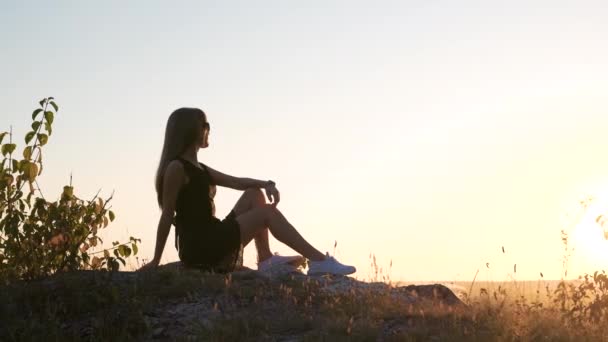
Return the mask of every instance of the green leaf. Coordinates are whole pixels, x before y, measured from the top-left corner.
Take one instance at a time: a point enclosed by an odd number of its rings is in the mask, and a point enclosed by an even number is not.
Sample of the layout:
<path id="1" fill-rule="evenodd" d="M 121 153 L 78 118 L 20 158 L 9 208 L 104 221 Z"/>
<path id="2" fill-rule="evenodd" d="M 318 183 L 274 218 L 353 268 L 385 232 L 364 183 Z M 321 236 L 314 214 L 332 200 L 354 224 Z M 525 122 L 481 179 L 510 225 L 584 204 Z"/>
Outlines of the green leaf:
<path id="1" fill-rule="evenodd" d="M 49 135 L 53 134 L 52 133 L 52 126 L 49 122 L 45 122 L 45 124 L 44 122 L 45 128 Z"/>
<path id="2" fill-rule="evenodd" d="M 5 135 L 9 134 L 7 133 L 9 132 L 4 132 L 0 133 L 0 143 L 1 145 L 3 138 L 4 140 Z"/>
<path id="3" fill-rule="evenodd" d="M 2 147 L 1 151 L 3 155 L 6 155 L 11 153 L 15 150 L 16 146 L 16 144 L 3 144 Z"/>
<path id="4" fill-rule="evenodd" d="M 40 108 L 39 108 L 35 110 L 34 110 L 32 114 L 32 120 L 36 120 L 37 115 L 44 110 Z M 42 107 L 42 104 L 41 105 Z"/>
<path id="5" fill-rule="evenodd" d="M 10 174 L 6 174 L 3 176 L 3 180 L 7 182 L 5 183 L 11 185 L 14 181 L 14 177 Z"/>
<path id="6" fill-rule="evenodd" d="M 54 119 L 54 113 L 50 111 L 46 111 L 44 114 L 44 116 L 47 122 L 49 122 L 51 125 Z"/>
<path id="7" fill-rule="evenodd" d="M 72 198 L 73 194 L 73 187 L 71 186 L 64 186 L 63 195 L 64 196 L 68 198 Z"/>
<path id="8" fill-rule="evenodd" d="M 30 146 L 28 146 L 24 149 L 23 154 L 24 158 L 28 160 L 31 159 L 32 151 L 32 147 Z"/>
<path id="9" fill-rule="evenodd" d="M 12 170 L 15 171 L 19 170 L 20 168 L 19 162 L 17 160 L 13 159 L 12 162 Z"/>
<path id="10" fill-rule="evenodd" d="M 34 121 L 31 126 L 34 131 L 37 131 L 40 125 L 40 121 Z"/>
<path id="11" fill-rule="evenodd" d="M 113 221 L 115 218 L 115 213 L 114 215 L 113 211 L 110 210 L 109 213 L 109 217 L 110 221 Z"/>
<path id="12" fill-rule="evenodd" d="M 47 135 L 43 133 L 39 133 L 37 134 L 38 138 L 39 142 L 40 142 L 40 146 L 44 146 L 48 141 L 48 135 Z"/>
<path id="13" fill-rule="evenodd" d="M 18 170 L 23 173 L 27 174 L 29 172 L 28 169 L 29 165 L 29 161 L 25 160 L 23 160 L 18 163 Z"/>
<path id="14" fill-rule="evenodd" d="M 54 101 L 50 101 L 50 103 L 53 107 L 55 110 L 56 113 L 58 111 L 58 107 L 57 105 Z"/>
<path id="15" fill-rule="evenodd" d="M 34 181 L 38 173 L 38 165 L 34 163 L 27 163 L 27 164 L 24 169 L 24 173 L 29 181 Z"/>
<path id="16" fill-rule="evenodd" d="M 135 256 L 138 252 L 138 248 L 136 244 L 134 243 L 132 245 L 133 253 Z"/>
<path id="17" fill-rule="evenodd" d="M 47 100 L 46 97 L 44 100 L 43 98 L 40 102 L 39 100 L 39 103 L 42 108 Z"/>
<path id="18" fill-rule="evenodd" d="M 25 139 L 26 144 L 29 144 L 30 142 L 36 134 L 34 131 L 31 131 L 26 134 Z M 38 121 L 37 123 L 39 123 Z"/>

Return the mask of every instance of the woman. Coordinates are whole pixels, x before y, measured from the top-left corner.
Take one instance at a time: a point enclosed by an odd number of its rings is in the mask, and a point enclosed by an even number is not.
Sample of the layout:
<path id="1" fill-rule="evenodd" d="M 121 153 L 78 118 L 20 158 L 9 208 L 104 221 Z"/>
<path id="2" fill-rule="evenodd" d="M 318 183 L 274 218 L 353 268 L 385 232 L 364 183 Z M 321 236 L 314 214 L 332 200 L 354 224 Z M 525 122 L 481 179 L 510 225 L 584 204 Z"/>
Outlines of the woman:
<path id="1" fill-rule="evenodd" d="M 287 220 L 277 208 L 280 196 L 274 182 L 232 176 L 219 172 L 197 160 L 197 154 L 200 148 L 207 148 L 210 128 L 205 112 L 197 108 L 180 108 L 173 112 L 167 122 L 163 150 L 156 176 L 157 201 L 162 211 L 158 226 L 154 259 L 139 270 L 158 267 L 171 225 L 176 225 L 176 246 L 180 259 L 184 264 L 215 272 L 229 272 L 239 268 L 242 262 L 242 249 L 254 238 L 258 252 L 258 269 L 264 269 L 276 264 L 305 261 L 301 256 L 290 257 L 271 254 L 268 244 L 268 232 L 309 260 L 308 274 L 321 274 L 325 273 L 346 275 L 356 272 L 355 267 L 341 264 L 327 253 L 323 254 L 308 243 Z M 222 221 L 215 217 L 214 199 L 217 185 L 245 191 L 229 214 Z M 260 188 L 264 189 L 271 203 L 267 204 Z"/>

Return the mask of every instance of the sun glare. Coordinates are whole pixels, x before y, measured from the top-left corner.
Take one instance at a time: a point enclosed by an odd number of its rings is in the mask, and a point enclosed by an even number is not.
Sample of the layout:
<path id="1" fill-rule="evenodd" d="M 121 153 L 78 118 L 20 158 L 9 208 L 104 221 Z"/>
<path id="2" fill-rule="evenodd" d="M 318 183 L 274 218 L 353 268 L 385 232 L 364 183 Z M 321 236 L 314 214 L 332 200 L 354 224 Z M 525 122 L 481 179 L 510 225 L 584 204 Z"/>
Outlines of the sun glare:
<path id="1" fill-rule="evenodd" d="M 583 257 L 586 266 L 595 268 L 595 270 L 604 269 L 608 266 L 608 191 L 604 191 L 580 202 L 583 212 L 571 235 L 571 246 L 575 249 L 574 254 Z"/>

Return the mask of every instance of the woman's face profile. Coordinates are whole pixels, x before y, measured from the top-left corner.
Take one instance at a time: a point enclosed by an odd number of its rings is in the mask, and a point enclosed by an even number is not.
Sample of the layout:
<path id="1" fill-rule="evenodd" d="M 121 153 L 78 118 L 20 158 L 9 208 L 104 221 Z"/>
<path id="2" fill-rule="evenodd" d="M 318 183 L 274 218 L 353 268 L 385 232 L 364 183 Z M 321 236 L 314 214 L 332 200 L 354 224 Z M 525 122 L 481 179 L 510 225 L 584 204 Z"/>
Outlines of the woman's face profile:
<path id="1" fill-rule="evenodd" d="M 200 129 L 201 135 L 200 133 L 199 147 L 201 148 L 205 148 L 209 146 L 209 142 L 208 140 L 210 128 L 209 123 L 204 119 L 206 118 L 202 118 L 198 121 L 200 121 Z"/>

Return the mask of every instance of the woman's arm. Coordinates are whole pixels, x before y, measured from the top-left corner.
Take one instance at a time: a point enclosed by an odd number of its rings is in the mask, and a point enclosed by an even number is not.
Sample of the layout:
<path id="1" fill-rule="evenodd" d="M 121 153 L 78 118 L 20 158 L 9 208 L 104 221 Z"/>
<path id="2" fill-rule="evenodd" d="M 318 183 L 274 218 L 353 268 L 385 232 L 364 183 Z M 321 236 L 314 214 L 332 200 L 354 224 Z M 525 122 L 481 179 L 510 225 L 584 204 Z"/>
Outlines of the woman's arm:
<path id="1" fill-rule="evenodd" d="M 238 190 L 245 190 L 249 188 L 264 188 L 265 191 L 268 198 L 275 207 L 280 202 L 280 193 L 276 188 L 274 182 L 270 181 L 265 181 L 243 177 L 236 177 L 225 174 L 215 170 L 210 167 L 206 166 L 214 184 Z"/>
<path id="2" fill-rule="evenodd" d="M 158 226 L 155 251 L 153 261 L 159 264 L 165 244 L 173 222 L 174 215 L 177 197 L 179 190 L 183 184 L 185 179 L 183 165 L 177 161 L 172 161 L 167 166 L 163 181 L 163 194 L 162 198 L 163 206 L 161 215 Z"/>
<path id="3" fill-rule="evenodd" d="M 222 173 L 208 166 L 206 166 L 209 173 L 212 179 L 214 184 L 225 187 L 231 188 L 237 190 L 245 190 L 249 188 L 263 188 L 268 185 L 268 181 L 259 180 L 250 178 L 242 177 L 236 177 Z"/>
<path id="4" fill-rule="evenodd" d="M 250 178 L 246 178 L 240 177 L 242 178 L 237 178 L 237 189 L 240 190 L 245 190 L 249 188 L 263 188 L 267 186 L 268 181 L 259 180 Z"/>
<path id="5" fill-rule="evenodd" d="M 172 216 L 167 215 L 163 212 L 161 215 L 158 226 L 155 250 L 153 261 L 157 264 L 160 262 L 165 244 L 170 230 L 173 218 Z"/>

